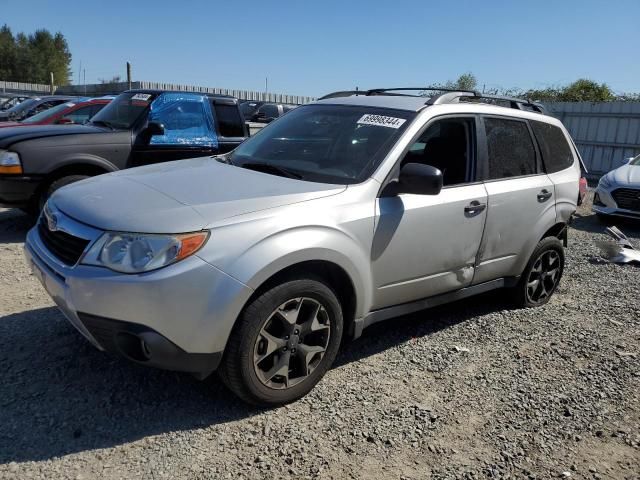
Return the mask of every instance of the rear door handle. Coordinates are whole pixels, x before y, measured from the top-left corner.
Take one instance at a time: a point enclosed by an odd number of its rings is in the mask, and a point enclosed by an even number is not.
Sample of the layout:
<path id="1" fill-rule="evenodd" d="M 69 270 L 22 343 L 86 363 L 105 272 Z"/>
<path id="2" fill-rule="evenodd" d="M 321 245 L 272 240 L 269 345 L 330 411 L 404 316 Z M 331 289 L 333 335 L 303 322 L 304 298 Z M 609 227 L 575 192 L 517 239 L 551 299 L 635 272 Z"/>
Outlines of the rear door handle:
<path id="1" fill-rule="evenodd" d="M 538 193 L 537 198 L 539 202 L 543 202 L 547 200 L 552 197 L 552 193 L 545 189 L 543 189 Z"/>
<path id="2" fill-rule="evenodd" d="M 478 201 L 472 201 L 469 205 L 464 208 L 464 213 L 470 215 L 474 215 L 481 212 L 486 209 L 486 205 L 485 203 L 481 203 Z"/>

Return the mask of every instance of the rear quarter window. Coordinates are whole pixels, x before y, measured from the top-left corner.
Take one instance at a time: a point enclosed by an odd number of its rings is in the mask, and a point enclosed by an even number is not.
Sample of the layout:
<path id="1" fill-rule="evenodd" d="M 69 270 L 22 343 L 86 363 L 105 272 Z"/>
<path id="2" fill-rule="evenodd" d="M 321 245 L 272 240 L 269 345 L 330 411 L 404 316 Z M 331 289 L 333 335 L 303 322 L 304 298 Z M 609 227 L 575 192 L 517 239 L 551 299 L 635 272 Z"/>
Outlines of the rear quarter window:
<path id="1" fill-rule="evenodd" d="M 530 121 L 531 126 L 542 153 L 544 165 L 547 173 L 552 173 L 560 171 L 570 167 L 574 161 L 572 151 L 562 130 L 558 127 L 544 122 L 534 121 Z"/>

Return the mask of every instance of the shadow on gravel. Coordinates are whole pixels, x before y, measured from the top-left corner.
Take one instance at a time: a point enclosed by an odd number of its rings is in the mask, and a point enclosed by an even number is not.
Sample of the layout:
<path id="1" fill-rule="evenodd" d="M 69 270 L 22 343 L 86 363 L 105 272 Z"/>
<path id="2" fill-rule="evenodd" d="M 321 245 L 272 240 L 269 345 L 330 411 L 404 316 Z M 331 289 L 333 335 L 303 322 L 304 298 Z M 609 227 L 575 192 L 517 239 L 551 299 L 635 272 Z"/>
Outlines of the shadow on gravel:
<path id="1" fill-rule="evenodd" d="M 578 215 L 574 219 L 571 227 L 575 229 L 591 233 L 598 233 L 605 234 L 605 228 L 608 226 L 600 221 L 595 214 Z M 618 227 L 627 237 L 639 239 L 640 237 L 640 220 L 636 220 L 622 217 L 612 217 L 610 224 Z"/>
<path id="2" fill-rule="evenodd" d="M 116 446 L 152 435 L 196 429 L 240 419 L 256 414 L 260 411 L 244 404 L 226 390 L 216 377 L 201 383 L 188 375 L 140 367 L 96 350 L 52 307 L 23 312 L 0 318 L 0 457 L 0 463 L 46 460 L 71 453 Z"/>
<path id="3" fill-rule="evenodd" d="M 335 366 L 339 366 L 371 356 L 415 338 L 427 336 L 452 326 L 486 314 L 511 308 L 510 304 L 501 290 L 497 290 L 445 305 L 436 307 L 404 316 L 391 319 L 374 325 L 364 330 L 362 337 L 355 341 L 347 344 L 336 361 Z"/>
<path id="4" fill-rule="evenodd" d="M 200 382 L 188 375 L 140 367 L 97 350 L 79 335 L 55 308 L 50 307 L 9 315 L 0 319 L 0 463 L 46 460 L 71 453 L 116 446 L 152 435 L 196 429 L 241 419 L 259 413 L 258 409 L 245 405 L 225 389 L 216 377 Z M 359 340 L 346 344 L 335 365 L 343 365 L 391 348 L 414 337 L 421 337 L 486 313 L 506 308 L 503 298 L 496 292 L 384 322 L 370 327 Z"/>
<path id="5" fill-rule="evenodd" d="M 34 219 L 17 209 L 0 209 L 0 244 L 9 243 L 16 243 L 24 241 L 28 231 L 34 223 Z"/>

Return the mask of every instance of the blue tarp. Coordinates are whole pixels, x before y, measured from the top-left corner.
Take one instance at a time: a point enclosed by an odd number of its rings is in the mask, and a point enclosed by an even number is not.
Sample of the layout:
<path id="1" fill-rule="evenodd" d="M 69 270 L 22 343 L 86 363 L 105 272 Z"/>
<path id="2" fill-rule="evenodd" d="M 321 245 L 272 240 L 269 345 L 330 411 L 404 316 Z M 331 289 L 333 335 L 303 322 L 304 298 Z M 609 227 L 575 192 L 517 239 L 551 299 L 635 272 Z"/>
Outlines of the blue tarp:
<path id="1" fill-rule="evenodd" d="M 151 137 L 150 144 L 159 145 L 186 145 L 203 146 L 215 148 L 219 145 L 214 124 L 212 111 L 209 99 L 203 95 L 184 93 L 163 93 L 151 103 L 149 121 L 156 122 L 164 125 L 166 134 Z"/>

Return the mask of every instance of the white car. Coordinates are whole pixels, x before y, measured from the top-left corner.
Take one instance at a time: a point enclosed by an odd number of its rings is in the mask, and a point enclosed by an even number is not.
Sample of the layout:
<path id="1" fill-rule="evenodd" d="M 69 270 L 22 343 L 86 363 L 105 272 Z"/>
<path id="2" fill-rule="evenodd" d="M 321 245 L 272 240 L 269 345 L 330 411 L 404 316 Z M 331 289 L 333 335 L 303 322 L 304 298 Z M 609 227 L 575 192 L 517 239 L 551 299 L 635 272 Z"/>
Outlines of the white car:
<path id="1" fill-rule="evenodd" d="M 609 172 L 601 178 L 594 195 L 593 206 L 593 211 L 602 218 L 612 215 L 634 218 L 640 218 L 640 155 L 630 158 L 627 163 Z"/>

